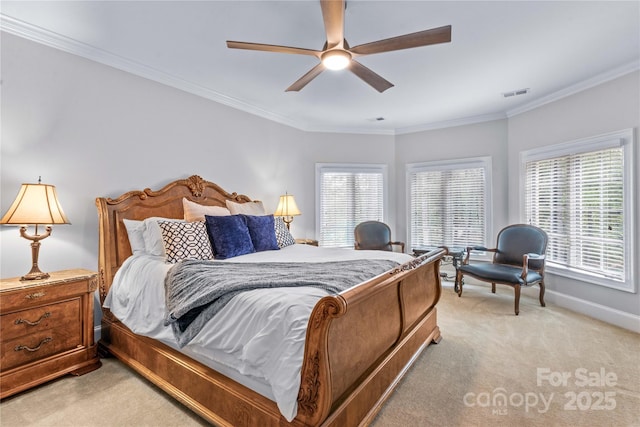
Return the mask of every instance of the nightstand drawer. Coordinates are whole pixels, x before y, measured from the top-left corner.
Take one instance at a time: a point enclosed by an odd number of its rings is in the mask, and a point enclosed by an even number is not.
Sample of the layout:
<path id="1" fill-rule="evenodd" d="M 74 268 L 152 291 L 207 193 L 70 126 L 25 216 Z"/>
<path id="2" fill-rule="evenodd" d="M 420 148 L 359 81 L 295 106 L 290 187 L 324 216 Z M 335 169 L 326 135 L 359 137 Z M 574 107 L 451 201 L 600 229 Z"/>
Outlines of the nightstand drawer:
<path id="1" fill-rule="evenodd" d="M 5 341 L 2 344 L 2 354 L 0 360 L 0 365 L 3 371 L 68 350 L 74 349 L 82 344 L 81 331 L 77 324 L 69 324 L 64 326 L 51 329 Z"/>
<path id="2" fill-rule="evenodd" d="M 15 312 L 0 316 L 0 336 L 2 336 L 2 341 L 7 341 L 22 336 L 37 333 L 41 331 L 52 329 L 65 328 L 71 329 L 74 325 L 78 325 L 81 314 L 81 301 L 79 297 L 71 300 L 58 303 Z"/>
<path id="3" fill-rule="evenodd" d="M 73 297 L 86 294 L 90 286 L 88 280 L 83 280 L 70 283 L 63 283 L 52 286 L 35 286 L 23 289 L 19 289 L 13 292 L 8 292 L 0 297 L 0 312 L 5 313 L 9 311 L 22 309 L 54 302 Z"/>

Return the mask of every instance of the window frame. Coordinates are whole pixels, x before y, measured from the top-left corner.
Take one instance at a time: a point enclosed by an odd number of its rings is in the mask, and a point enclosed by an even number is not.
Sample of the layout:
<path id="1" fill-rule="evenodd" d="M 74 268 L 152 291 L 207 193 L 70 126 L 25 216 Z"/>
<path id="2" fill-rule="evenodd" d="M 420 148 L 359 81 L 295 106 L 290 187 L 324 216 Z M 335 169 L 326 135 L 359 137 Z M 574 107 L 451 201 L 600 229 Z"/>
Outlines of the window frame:
<path id="1" fill-rule="evenodd" d="M 553 274 L 601 286 L 631 293 L 637 293 L 637 287 L 634 280 L 635 274 L 635 226 L 635 173 L 633 165 L 635 160 L 634 146 L 635 136 L 632 128 L 622 130 L 547 146 L 527 150 L 520 152 L 520 218 L 523 223 L 527 223 L 526 212 L 526 162 L 551 159 L 571 155 L 575 155 L 615 148 L 623 149 L 623 221 L 625 276 L 622 281 L 606 276 L 588 272 L 578 268 L 556 264 L 547 259 L 545 270 Z"/>
<path id="2" fill-rule="evenodd" d="M 406 210 L 407 240 L 410 249 L 412 249 L 411 208 L 411 174 L 419 172 L 441 171 L 450 170 L 484 168 L 485 189 L 484 212 L 485 212 L 484 233 L 484 242 L 476 242 L 490 248 L 490 243 L 493 233 L 492 184 L 493 186 L 492 167 L 492 156 L 482 156 L 471 158 L 451 159 L 406 164 L 405 182 L 406 200 Z M 486 259 L 486 253 L 473 252 L 472 257 L 479 259 Z"/>
<path id="3" fill-rule="evenodd" d="M 343 173 L 380 173 L 382 176 L 382 190 L 383 194 L 382 201 L 382 217 L 380 221 L 387 223 L 388 221 L 389 194 L 388 190 L 389 186 L 388 177 L 388 164 L 366 163 L 316 163 L 315 168 L 315 188 L 316 210 L 316 219 L 315 230 L 316 240 L 321 241 L 321 221 L 322 217 L 321 212 L 321 180 L 322 174 L 326 172 Z"/>

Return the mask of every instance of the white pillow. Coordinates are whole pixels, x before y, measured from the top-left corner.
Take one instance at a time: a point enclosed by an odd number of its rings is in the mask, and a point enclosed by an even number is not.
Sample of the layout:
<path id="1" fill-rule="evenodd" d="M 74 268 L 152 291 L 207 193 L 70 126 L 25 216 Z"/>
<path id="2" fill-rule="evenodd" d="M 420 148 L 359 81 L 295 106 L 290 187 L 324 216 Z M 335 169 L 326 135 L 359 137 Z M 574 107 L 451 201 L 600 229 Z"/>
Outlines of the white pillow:
<path id="1" fill-rule="evenodd" d="M 142 254 L 146 252 L 146 248 L 145 244 L 144 235 L 145 226 L 143 221 L 131 220 L 127 219 L 123 219 L 124 224 L 127 231 L 129 241 L 131 248 L 133 254 Z"/>
<path id="2" fill-rule="evenodd" d="M 201 205 L 197 203 L 191 201 L 183 197 L 183 203 L 184 219 L 188 222 L 204 221 L 204 215 L 215 216 L 224 216 L 231 215 L 229 209 L 219 206 L 211 206 Z"/>
<path id="3" fill-rule="evenodd" d="M 262 201 L 257 201 L 242 203 L 238 203 L 227 200 L 226 205 L 232 215 L 241 214 L 258 216 L 262 216 L 267 215 L 263 205 Z"/>
<path id="4" fill-rule="evenodd" d="M 162 237 L 162 232 L 158 223 L 159 220 L 170 222 L 185 222 L 184 220 L 172 219 L 157 217 L 151 217 L 144 220 L 144 239 L 146 252 L 151 255 L 166 257 L 166 254 Z"/>

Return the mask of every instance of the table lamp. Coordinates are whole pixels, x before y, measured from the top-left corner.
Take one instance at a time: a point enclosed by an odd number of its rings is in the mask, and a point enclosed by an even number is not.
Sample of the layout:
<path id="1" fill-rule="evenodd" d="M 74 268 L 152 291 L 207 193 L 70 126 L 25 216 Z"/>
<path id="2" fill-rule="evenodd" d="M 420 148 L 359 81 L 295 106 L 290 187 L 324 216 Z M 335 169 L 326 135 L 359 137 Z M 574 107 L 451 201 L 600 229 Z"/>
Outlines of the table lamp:
<path id="1" fill-rule="evenodd" d="M 293 220 L 294 216 L 302 215 L 298 208 L 293 195 L 290 195 L 286 192 L 285 195 L 281 195 L 279 201 L 278 207 L 274 213 L 274 216 L 281 216 L 286 224 L 287 228 L 290 229 L 290 224 Z"/>
<path id="2" fill-rule="evenodd" d="M 55 186 L 41 183 L 40 177 L 37 184 L 23 184 L 14 202 L 2 218 L 0 224 L 13 225 L 20 225 L 20 235 L 27 240 L 31 240 L 32 256 L 32 269 L 19 280 L 36 280 L 49 278 L 49 274 L 41 271 L 38 266 L 38 258 L 40 241 L 51 235 L 52 224 L 70 224 L 61 207 L 57 197 Z M 31 235 L 26 234 L 29 225 L 35 225 L 35 233 Z M 38 234 L 38 225 L 45 225 L 45 234 Z"/>

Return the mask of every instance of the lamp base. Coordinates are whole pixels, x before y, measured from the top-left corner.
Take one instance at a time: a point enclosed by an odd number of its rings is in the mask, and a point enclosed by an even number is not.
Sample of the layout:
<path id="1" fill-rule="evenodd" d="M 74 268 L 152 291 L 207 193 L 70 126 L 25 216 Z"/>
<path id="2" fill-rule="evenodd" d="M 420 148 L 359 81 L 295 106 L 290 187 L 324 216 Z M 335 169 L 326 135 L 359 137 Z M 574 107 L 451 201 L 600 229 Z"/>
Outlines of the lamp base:
<path id="1" fill-rule="evenodd" d="M 40 240 L 41 240 L 49 236 L 51 232 L 51 227 L 49 226 L 46 227 L 46 233 L 42 235 L 37 235 L 37 227 L 36 230 L 36 235 L 30 237 L 26 232 L 27 228 L 23 226 L 20 230 L 21 236 L 27 239 L 32 241 L 31 245 L 32 253 L 32 266 L 30 272 L 20 278 L 21 281 L 38 280 L 46 279 L 50 277 L 49 274 L 41 271 L 38 266 L 38 260 L 40 244 Z"/>
<path id="2" fill-rule="evenodd" d="M 288 230 L 290 231 L 290 225 L 293 220 L 293 217 L 283 217 L 283 221 L 284 221 Z"/>
<path id="3" fill-rule="evenodd" d="M 19 279 L 22 281 L 39 280 L 46 279 L 50 277 L 49 273 L 42 272 L 38 270 L 39 271 L 31 271 Z"/>

